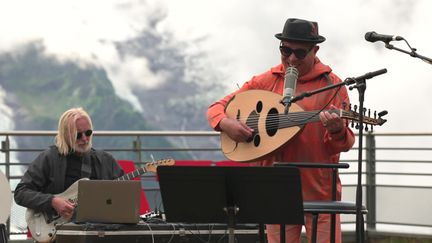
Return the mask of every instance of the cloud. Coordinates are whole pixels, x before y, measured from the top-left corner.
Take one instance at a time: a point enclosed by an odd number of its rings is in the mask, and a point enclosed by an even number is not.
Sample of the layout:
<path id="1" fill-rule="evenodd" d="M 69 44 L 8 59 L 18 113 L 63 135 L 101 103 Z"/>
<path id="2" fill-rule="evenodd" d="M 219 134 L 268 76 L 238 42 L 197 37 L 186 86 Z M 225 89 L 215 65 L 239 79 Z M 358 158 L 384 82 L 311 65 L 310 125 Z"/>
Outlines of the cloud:
<path id="1" fill-rule="evenodd" d="M 16 0 L 18 1 L 1 1 L 0 6 L 1 12 L 0 19 L 0 27 L 6 34 L 0 41 L 0 50 L 5 51 L 12 51 L 23 44 L 33 41 L 42 40 L 47 55 L 54 55 L 60 60 L 64 59 L 69 60 L 80 61 L 84 64 L 90 63 L 105 67 L 117 92 L 121 92 L 119 96 L 130 101 L 137 110 L 142 110 L 136 98 L 132 94 L 131 90 L 138 81 L 144 85 L 152 86 L 158 83 L 157 79 L 162 78 L 157 76 L 150 78 L 151 72 L 147 67 L 145 59 L 139 60 L 124 59 L 119 58 L 114 42 L 120 42 L 134 37 L 147 28 L 151 19 L 146 17 L 159 10 L 157 5 L 151 2 L 135 1 L 97 0 L 87 1 L 83 0 L 69 1 L 44 0 L 35 1 Z"/>
<path id="2" fill-rule="evenodd" d="M 320 31 L 328 40 L 322 44 L 318 55 L 324 63 L 329 64 L 342 79 L 359 76 L 368 72 L 386 68 L 389 73 L 368 80 L 365 101 L 368 108 L 389 111 L 388 123 L 377 129 L 381 131 L 430 131 L 430 127 L 424 125 L 432 120 L 432 114 L 421 113 L 422 119 L 412 119 L 410 112 L 418 115 L 417 111 L 427 110 L 432 99 L 426 90 L 431 90 L 432 73 L 429 64 L 394 50 L 387 50 L 382 43 L 372 43 L 365 41 L 364 34 L 368 31 L 375 31 L 379 33 L 400 35 L 406 38 L 412 46 L 417 47 L 420 54 L 427 55 L 429 45 L 427 35 L 429 18 L 428 11 L 432 7 L 429 1 L 357 1 L 272 1 L 264 4 L 260 1 L 219 1 L 210 3 L 199 1 L 189 1 L 178 3 L 174 0 L 166 1 L 169 11 L 167 23 L 180 39 L 189 36 L 208 35 L 204 48 L 212 58 L 214 67 L 229 75 L 223 80 L 231 91 L 254 75 L 265 71 L 280 61 L 277 46 L 278 42 L 273 35 L 281 31 L 286 18 L 295 17 L 319 21 Z M 358 103 L 358 92 L 354 90 L 349 93 L 353 103 Z M 403 42 L 393 42 L 395 46 L 407 50 L 408 46 Z M 192 8 L 200 11 L 191 11 Z"/>
<path id="3" fill-rule="evenodd" d="M 389 111 L 388 122 L 380 131 L 426 131 L 431 129 L 423 125 L 432 119 L 432 115 L 418 112 L 427 109 L 432 100 L 428 92 L 432 87 L 430 65 L 400 52 L 386 49 L 382 43 L 369 43 L 364 40 L 364 33 L 372 30 L 379 33 L 400 35 L 406 38 L 412 46 L 418 49 L 418 53 L 426 56 L 430 53 L 428 33 L 429 13 L 432 3 L 426 0 L 410 1 L 406 0 L 358 1 L 273 1 L 264 3 L 258 0 L 246 1 L 234 1 L 166 0 L 160 1 L 120 0 L 66 1 L 52 0 L 30 1 L 19 0 L 1 2 L 0 26 L 5 34 L 0 41 L 0 48 L 4 51 L 31 40 L 40 39 L 46 44 L 46 52 L 64 58 L 71 58 L 95 63 L 106 68 L 116 90 L 139 110 L 138 100 L 132 94 L 133 88 L 138 85 L 151 88 L 165 81 L 165 74 L 154 74 L 148 67 L 148 60 L 137 57 L 120 57 L 114 43 L 132 39 L 151 26 L 155 14 L 166 13 L 166 18 L 156 26 L 156 31 L 173 34 L 173 38 L 187 42 L 202 38 L 198 46 L 192 46 L 206 53 L 213 68 L 224 74 L 221 80 L 208 80 L 225 84 L 230 92 L 257 73 L 262 73 L 280 61 L 274 34 L 281 31 L 286 17 L 296 17 L 319 21 L 320 33 L 327 37 L 318 54 L 323 62 L 330 65 L 342 79 L 357 76 L 386 67 L 389 72 L 368 81 L 365 102 L 369 108 Z M 353 102 L 358 100 L 356 92 L 351 90 L 350 97 Z M 395 46 L 408 49 L 404 42 L 394 42 Z M 421 115 L 421 119 L 412 119 L 410 113 Z"/>

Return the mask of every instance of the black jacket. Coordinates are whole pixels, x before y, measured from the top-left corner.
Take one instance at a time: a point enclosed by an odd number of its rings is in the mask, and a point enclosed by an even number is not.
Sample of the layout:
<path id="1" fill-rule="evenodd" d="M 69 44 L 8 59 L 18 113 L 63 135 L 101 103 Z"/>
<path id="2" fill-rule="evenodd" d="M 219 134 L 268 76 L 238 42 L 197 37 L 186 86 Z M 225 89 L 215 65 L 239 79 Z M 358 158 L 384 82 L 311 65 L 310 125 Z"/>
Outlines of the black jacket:
<path id="1" fill-rule="evenodd" d="M 42 211 L 51 214 L 55 212 L 51 205 L 51 201 L 55 194 L 63 193 L 64 187 L 67 164 L 66 156 L 59 154 L 57 147 L 51 146 L 50 148 L 42 152 L 38 156 L 29 166 L 15 190 L 14 196 L 15 202 L 19 205 L 38 211 Z M 112 180 L 122 176 L 124 173 L 112 155 L 103 151 L 91 149 L 91 151 L 84 156 L 84 159 L 90 162 L 95 170 L 97 179 Z"/>

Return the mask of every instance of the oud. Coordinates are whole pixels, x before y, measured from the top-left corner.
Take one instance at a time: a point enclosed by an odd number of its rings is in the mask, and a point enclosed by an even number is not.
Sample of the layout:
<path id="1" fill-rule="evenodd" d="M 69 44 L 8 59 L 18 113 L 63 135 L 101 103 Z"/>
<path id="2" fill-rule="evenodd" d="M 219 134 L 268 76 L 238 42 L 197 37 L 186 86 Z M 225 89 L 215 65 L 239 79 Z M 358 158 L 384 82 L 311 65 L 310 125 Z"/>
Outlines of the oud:
<path id="1" fill-rule="evenodd" d="M 285 144 L 299 132 L 305 124 L 320 121 L 319 116 L 319 111 L 305 111 L 295 103 L 291 104 L 288 115 L 284 113 L 285 107 L 281 102 L 282 96 L 271 91 L 259 90 L 249 90 L 237 94 L 230 100 L 225 109 L 226 115 L 230 118 L 234 118 L 243 122 L 254 130 L 253 135 L 245 142 L 237 142 L 233 140 L 224 132 L 220 133 L 221 147 L 222 151 L 227 158 L 234 161 L 245 162 L 259 159 L 268 155 Z M 340 117 L 348 120 L 359 121 L 359 114 L 353 111 L 339 110 L 326 110 L 331 113 L 337 113 Z M 375 125 L 381 125 L 387 121 L 379 117 L 380 118 L 373 118 L 364 116 L 362 121 L 366 124 Z"/>

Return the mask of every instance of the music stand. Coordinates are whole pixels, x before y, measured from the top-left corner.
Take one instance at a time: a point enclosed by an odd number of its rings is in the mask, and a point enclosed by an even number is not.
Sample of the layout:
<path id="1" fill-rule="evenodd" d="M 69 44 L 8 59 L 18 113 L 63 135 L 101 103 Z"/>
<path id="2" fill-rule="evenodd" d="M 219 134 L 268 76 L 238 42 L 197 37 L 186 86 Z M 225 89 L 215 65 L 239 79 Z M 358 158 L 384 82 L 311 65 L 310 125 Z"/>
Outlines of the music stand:
<path id="1" fill-rule="evenodd" d="M 283 224 L 304 224 L 303 204 L 300 175 L 298 168 L 290 167 L 279 168 L 271 167 L 222 167 L 166 166 L 159 166 L 157 170 L 166 220 L 170 222 L 201 223 L 227 223 L 229 231 L 229 242 L 234 243 L 234 228 L 236 223 Z"/>
<path id="2" fill-rule="evenodd" d="M 0 243 L 6 243 L 8 242 L 8 238 L 6 229 L 6 225 L 2 223 L 0 223 Z"/>

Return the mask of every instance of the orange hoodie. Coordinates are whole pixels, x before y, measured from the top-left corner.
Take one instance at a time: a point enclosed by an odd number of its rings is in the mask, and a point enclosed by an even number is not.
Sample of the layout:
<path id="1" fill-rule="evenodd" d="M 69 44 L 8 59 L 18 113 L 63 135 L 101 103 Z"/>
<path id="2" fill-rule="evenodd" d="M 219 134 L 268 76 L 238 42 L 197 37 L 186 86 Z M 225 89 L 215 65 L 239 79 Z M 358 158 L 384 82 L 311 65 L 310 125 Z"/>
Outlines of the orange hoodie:
<path id="1" fill-rule="evenodd" d="M 339 163 L 339 152 L 347 151 L 353 146 L 355 139 L 353 132 L 347 127 L 337 134 L 329 134 L 320 122 L 306 124 L 302 130 L 280 149 L 270 155 L 264 159 L 256 162 L 257 164 L 265 166 L 271 166 L 275 161 L 280 162 L 302 162 L 335 163 Z M 282 95 L 284 87 L 284 75 L 285 71 L 283 65 L 279 64 L 268 71 L 264 73 L 254 77 L 243 85 L 240 89 L 228 95 L 222 99 L 212 104 L 208 109 L 207 116 L 210 126 L 214 129 L 220 131 L 218 124 L 225 116 L 224 110 L 227 103 L 237 93 L 252 89 L 268 90 Z M 303 195 L 304 200 L 331 200 L 331 170 L 327 169 L 301 168 Z M 317 57 L 313 68 L 309 73 L 298 78 L 295 93 L 296 96 L 305 92 L 309 92 L 335 83 L 341 82 L 341 79 L 331 72 L 332 71 L 330 67 L 321 63 Z M 332 104 L 341 109 L 343 102 L 349 105 L 349 99 L 346 88 L 347 87 L 343 86 L 339 89 L 334 89 L 322 92 L 303 99 L 295 103 L 306 111 L 319 110 L 328 104 L 327 109 Z M 341 186 L 339 178 L 337 180 L 337 198 L 340 199 L 341 195 Z M 324 73 L 328 73 L 331 80 L 331 83 L 325 78 Z"/>

